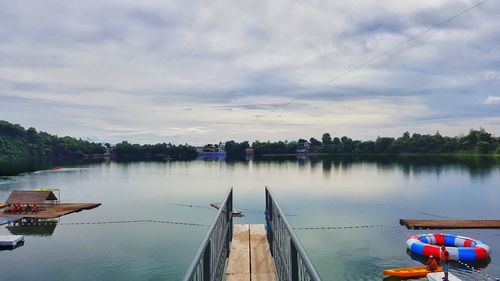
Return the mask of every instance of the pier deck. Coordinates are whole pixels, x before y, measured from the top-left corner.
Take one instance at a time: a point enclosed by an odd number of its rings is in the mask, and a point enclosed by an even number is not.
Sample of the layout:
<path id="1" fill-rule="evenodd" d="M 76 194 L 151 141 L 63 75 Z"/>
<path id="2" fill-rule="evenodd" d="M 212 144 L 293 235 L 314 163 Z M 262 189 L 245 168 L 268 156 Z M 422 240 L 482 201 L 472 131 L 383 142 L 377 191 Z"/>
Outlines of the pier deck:
<path id="1" fill-rule="evenodd" d="M 401 219 L 399 224 L 406 226 L 407 228 L 422 229 L 478 229 L 500 229 L 500 220 L 413 220 Z"/>
<path id="2" fill-rule="evenodd" d="M 231 248 L 226 274 L 226 281 L 275 281 L 276 277 L 273 259 L 271 255 L 265 229 L 263 224 L 235 224 L 233 230 L 233 236 Z"/>

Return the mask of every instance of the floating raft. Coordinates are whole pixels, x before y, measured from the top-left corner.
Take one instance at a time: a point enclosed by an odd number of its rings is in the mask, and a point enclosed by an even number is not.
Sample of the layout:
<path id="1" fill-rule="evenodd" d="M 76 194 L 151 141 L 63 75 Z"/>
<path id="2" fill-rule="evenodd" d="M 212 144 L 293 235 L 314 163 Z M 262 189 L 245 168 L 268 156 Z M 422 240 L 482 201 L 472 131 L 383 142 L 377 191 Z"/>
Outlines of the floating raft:
<path id="1" fill-rule="evenodd" d="M 0 236 L 0 247 L 14 247 L 19 243 L 23 242 L 24 240 L 24 236 L 20 235 L 11 235 L 9 236 Z"/>
<path id="2" fill-rule="evenodd" d="M 430 281 L 442 281 L 442 280 L 444 277 L 444 273 L 442 272 L 434 272 L 436 273 L 431 273 L 427 274 L 427 279 Z M 450 273 L 448 273 L 448 280 L 451 281 L 461 281 L 461 279 Z"/>
<path id="3" fill-rule="evenodd" d="M 405 226 L 410 229 L 500 229 L 500 220 L 416 220 L 400 219 L 400 224 Z"/>
<path id="4" fill-rule="evenodd" d="M 100 203 L 56 203 L 58 204 L 45 205 L 41 206 L 42 210 L 35 212 L 14 212 L 16 213 L 5 212 L 1 213 L 1 216 L 7 218 L 18 218 L 20 217 L 24 219 L 52 219 L 56 218 L 73 213 L 91 209 L 95 208 L 101 205 Z"/>

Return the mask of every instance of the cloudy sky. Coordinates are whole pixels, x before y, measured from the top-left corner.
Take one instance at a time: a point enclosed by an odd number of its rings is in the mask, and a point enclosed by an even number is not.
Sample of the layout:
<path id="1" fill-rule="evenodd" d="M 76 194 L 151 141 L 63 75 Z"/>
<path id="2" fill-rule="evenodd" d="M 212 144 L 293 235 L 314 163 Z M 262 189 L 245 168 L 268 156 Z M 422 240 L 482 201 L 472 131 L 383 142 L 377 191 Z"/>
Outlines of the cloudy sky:
<path id="1" fill-rule="evenodd" d="M 490 0 L 444 24 L 439 24 L 476 4 L 479 0 L 431 0 L 409 1 L 390 0 L 340 1 L 259 1 L 190 1 L 117 0 L 113 1 L 46 1 L 0 0 L 0 118 L 60 135 L 70 135 L 98 141 L 116 142 L 122 140 L 144 143 L 169 142 L 198 144 L 228 140 L 269 140 L 319 137 L 326 131 L 362 139 L 374 138 L 379 135 L 397 136 L 405 131 L 456 135 L 480 126 L 500 136 L 500 2 Z M 416 36 L 414 40 L 379 57 L 384 52 Z M 436 25 L 434 30 L 418 36 Z"/>

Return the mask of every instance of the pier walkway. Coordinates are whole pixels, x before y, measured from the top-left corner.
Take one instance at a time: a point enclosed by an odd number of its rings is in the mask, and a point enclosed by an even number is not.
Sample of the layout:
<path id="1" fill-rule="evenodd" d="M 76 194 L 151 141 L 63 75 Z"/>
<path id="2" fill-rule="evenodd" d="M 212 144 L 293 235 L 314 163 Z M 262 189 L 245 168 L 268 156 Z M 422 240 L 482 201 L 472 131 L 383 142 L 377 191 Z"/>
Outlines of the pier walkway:
<path id="1" fill-rule="evenodd" d="M 233 230 L 233 237 L 226 272 L 226 281 L 275 281 L 276 277 L 273 260 L 270 251 L 265 229 L 263 224 L 235 224 Z"/>
<path id="2" fill-rule="evenodd" d="M 233 192 L 232 187 L 228 192 L 216 216 L 184 276 L 183 281 L 309 281 L 322 281 L 307 255 L 302 245 L 270 191 L 266 186 L 265 193 L 266 206 L 265 215 L 265 224 L 233 224 Z"/>

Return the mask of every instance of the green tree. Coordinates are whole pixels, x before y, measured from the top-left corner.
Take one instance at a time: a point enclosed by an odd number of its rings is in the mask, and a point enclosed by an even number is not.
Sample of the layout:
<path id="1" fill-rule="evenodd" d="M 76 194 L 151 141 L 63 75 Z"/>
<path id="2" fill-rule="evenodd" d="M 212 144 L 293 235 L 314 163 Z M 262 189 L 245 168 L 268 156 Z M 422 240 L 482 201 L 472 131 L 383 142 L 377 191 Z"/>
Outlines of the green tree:
<path id="1" fill-rule="evenodd" d="M 313 137 L 311 137 L 310 140 L 311 145 L 316 146 L 322 146 L 322 142 Z"/>
<path id="2" fill-rule="evenodd" d="M 478 152 L 482 154 L 486 154 L 490 152 L 492 149 L 491 145 L 488 142 L 484 141 L 480 141 L 476 144 L 477 150 Z"/>
<path id="3" fill-rule="evenodd" d="M 325 145 L 329 145 L 333 144 L 331 135 L 329 134 L 331 133 L 324 133 L 322 137 L 322 143 Z"/>

